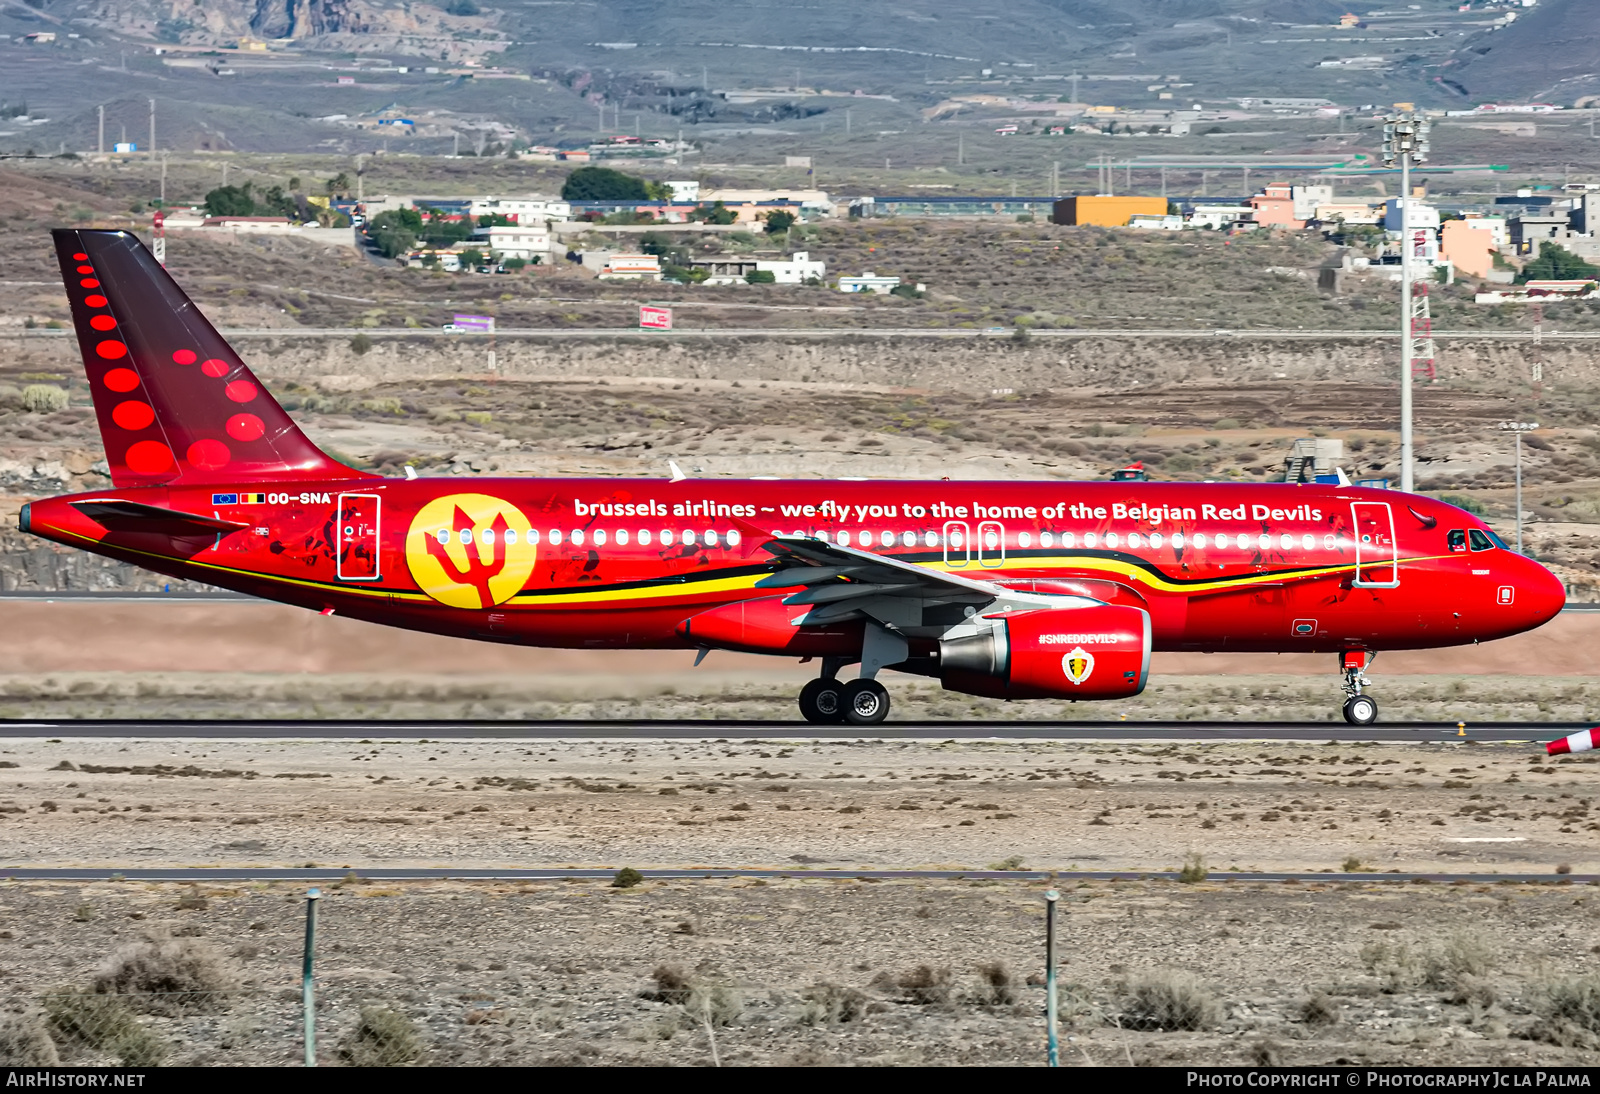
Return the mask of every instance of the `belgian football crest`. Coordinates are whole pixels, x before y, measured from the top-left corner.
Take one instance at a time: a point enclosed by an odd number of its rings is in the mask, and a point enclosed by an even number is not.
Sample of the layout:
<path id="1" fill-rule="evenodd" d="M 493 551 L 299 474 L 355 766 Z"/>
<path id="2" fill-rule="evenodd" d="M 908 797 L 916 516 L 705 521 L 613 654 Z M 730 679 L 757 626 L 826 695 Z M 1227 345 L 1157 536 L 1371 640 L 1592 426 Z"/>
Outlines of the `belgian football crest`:
<path id="1" fill-rule="evenodd" d="M 1062 658 L 1062 666 L 1064 673 L 1071 683 L 1075 685 L 1081 685 L 1092 673 L 1095 661 L 1094 656 L 1080 646 L 1073 649 Z"/>

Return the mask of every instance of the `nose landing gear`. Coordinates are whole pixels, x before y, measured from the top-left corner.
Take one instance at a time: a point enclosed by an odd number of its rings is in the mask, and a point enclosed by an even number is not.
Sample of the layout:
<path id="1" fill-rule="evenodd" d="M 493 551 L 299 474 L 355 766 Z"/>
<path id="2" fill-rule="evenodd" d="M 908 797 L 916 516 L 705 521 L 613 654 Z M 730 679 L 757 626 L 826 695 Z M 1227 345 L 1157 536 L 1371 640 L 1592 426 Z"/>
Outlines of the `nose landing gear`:
<path id="1" fill-rule="evenodd" d="M 1373 698 L 1363 693 L 1363 688 L 1372 686 L 1364 671 L 1375 659 L 1375 654 L 1365 650 L 1349 650 L 1341 655 L 1342 688 L 1347 697 L 1343 705 L 1343 716 L 1348 723 L 1355 725 L 1370 725 L 1376 720 L 1378 711 L 1377 703 Z"/>

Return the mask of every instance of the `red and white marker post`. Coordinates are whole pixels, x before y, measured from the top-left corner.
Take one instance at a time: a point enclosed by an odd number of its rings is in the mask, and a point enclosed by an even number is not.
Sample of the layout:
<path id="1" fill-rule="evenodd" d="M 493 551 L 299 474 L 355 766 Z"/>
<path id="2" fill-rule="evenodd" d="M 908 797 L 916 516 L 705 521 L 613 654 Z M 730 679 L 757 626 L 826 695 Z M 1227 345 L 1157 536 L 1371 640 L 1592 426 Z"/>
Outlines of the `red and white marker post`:
<path id="1" fill-rule="evenodd" d="M 1593 729 L 1585 730 L 1556 741 L 1548 742 L 1546 746 L 1547 754 L 1552 755 L 1585 752 L 1600 747 L 1600 727 Z"/>

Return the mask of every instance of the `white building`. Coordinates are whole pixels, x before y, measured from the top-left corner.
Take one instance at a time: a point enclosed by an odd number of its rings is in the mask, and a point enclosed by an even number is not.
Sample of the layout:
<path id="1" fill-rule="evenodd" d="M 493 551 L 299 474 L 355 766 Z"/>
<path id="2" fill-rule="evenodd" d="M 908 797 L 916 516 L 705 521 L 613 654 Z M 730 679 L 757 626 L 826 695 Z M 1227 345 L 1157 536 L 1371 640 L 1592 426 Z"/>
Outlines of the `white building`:
<path id="1" fill-rule="evenodd" d="M 794 252 L 788 260 L 777 261 L 759 260 L 756 265 L 757 270 L 773 273 L 777 284 L 803 284 L 812 280 L 821 281 L 825 276 L 825 264 L 821 261 L 810 261 L 808 252 Z M 893 279 L 897 284 L 899 279 Z"/>
<path id="2" fill-rule="evenodd" d="M 827 193 L 821 190 L 797 188 L 792 189 L 773 188 L 769 189 L 712 189 L 702 192 L 696 200 L 706 203 L 722 202 L 729 207 L 752 203 L 783 202 L 798 205 L 802 211 L 825 216 L 832 215 L 835 206 Z"/>
<path id="3" fill-rule="evenodd" d="M 655 255 L 641 254 L 613 253 L 607 258 L 604 266 L 597 276 L 604 280 L 618 280 L 623 279 L 660 281 L 662 277 L 659 258 Z"/>
<path id="4" fill-rule="evenodd" d="M 1494 248 L 1498 250 L 1503 250 L 1509 241 L 1508 226 L 1505 217 L 1489 216 L 1469 213 L 1464 215 L 1462 219 L 1473 229 L 1490 231 Z"/>
<path id="5" fill-rule="evenodd" d="M 1317 205 L 1312 219 L 1321 223 L 1330 225 L 1340 221 L 1347 225 L 1378 224 L 1380 219 L 1379 207 L 1367 202 L 1351 201 L 1330 201 Z"/>
<path id="6" fill-rule="evenodd" d="M 1209 229 L 1224 230 L 1240 222 L 1248 222 L 1253 220 L 1254 210 L 1252 206 L 1196 205 L 1186 220 L 1186 226 L 1193 229 Z"/>
<path id="7" fill-rule="evenodd" d="M 1293 185 L 1291 189 L 1294 219 L 1301 221 L 1308 221 L 1314 218 L 1318 206 L 1332 202 L 1334 198 L 1334 188 L 1330 185 Z"/>
<path id="8" fill-rule="evenodd" d="M 550 250 L 551 240 L 549 231 L 541 226 L 505 226 L 496 225 L 474 229 L 474 238 L 503 259 L 512 258 L 531 260 L 536 256 L 543 260 Z"/>
<path id="9" fill-rule="evenodd" d="M 700 183 L 696 181 L 673 181 L 669 180 L 664 183 L 669 189 L 671 193 L 671 200 L 674 204 L 691 203 L 697 203 L 700 199 Z"/>
<path id="10" fill-rule="evenodd" d="M 1440 225 L 1440 216 L 1437 209 L 1424 203 L 1421 199 L 1411 198 L 1409 202 L 1408 214 L 1409 226 L 1414 229 L 1438 229 Z M 1383 224 L 1386 231 L 1397 232 L 1402 231 L 1400 198 L 1396 197 L 1386 200 Z"/>
<path id="11" fill-rule="evenodd" d="M 839 291 L 847 293 L 869 292 L 885 295 L 900 284 L 900 278 L 893 276 L 879 276 L 870 270 L 857 277 L 840 277 L 837 284 Z"/>
<path id="12" fill-rule="evenodd" d="M 473 199 L 469 208 L 469 213 L 473 220 L 486 215 L 497 215 L 504 216 L 518 226 L 542 225 L 552 221 L 565 221 L 571 218 L 571 208 L 568 202 L 552 199 L 534 197 L 506 198 L 485 197 Z"/>

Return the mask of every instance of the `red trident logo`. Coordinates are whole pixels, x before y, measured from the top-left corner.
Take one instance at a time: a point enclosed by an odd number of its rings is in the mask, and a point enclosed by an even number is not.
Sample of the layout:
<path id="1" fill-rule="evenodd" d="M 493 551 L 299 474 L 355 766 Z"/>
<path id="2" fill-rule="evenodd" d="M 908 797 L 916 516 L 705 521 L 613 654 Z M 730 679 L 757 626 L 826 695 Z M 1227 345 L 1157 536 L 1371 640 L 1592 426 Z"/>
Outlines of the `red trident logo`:
<path id="1" fill-rule="evenodd" d="M 437 497 L 426 503 L 411 520 L 405 550 L 407 565 L 418 587 L 433 600 L 457 608 L 480 611 L 508 601 L 530 580 L 538 551 L 527 518 L 513 503 L 489 495 L 464 493 Z"/>
<path id="2" fill-rule="evenodd" d="M 490 580 L 502 572 L 506 563 L 506 545 L 505 534 L 509 526 L 501 513 L 497 513 L 494 521 L 488 530 L 492 538 L 492 558 L 486 562 L 482 559 L 481 545 L 472 544 L 473 522 L 459 505 L 454 508 L 453 531 L 458 538 L 465 534 L 464 543 L 466 547 L 466 567 L 458 567 L 445 546 L 434 537 L 427 540 L 428 553 L 445 569 L 446 576 L 458 584 L 471 586 L 479 595 L 479 607 L 488 608 L 497 602 L 489 586 Z"/>

